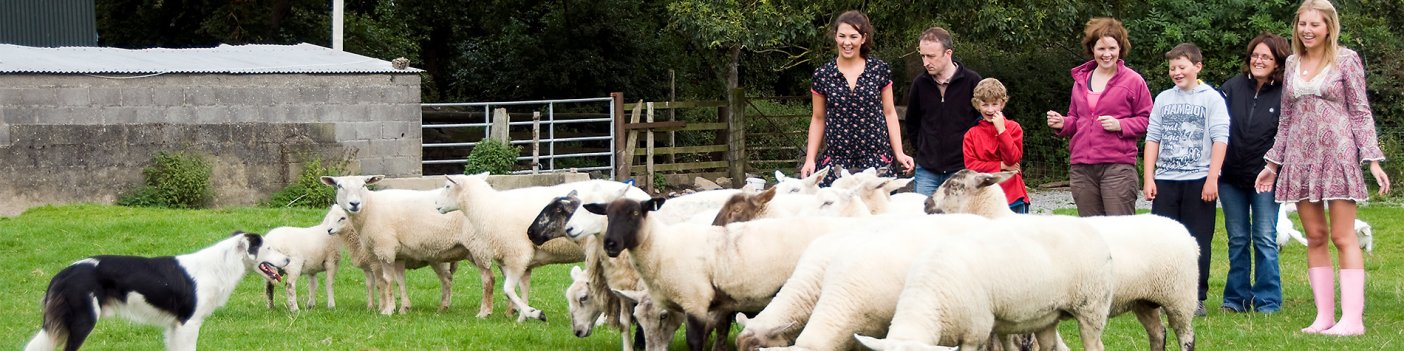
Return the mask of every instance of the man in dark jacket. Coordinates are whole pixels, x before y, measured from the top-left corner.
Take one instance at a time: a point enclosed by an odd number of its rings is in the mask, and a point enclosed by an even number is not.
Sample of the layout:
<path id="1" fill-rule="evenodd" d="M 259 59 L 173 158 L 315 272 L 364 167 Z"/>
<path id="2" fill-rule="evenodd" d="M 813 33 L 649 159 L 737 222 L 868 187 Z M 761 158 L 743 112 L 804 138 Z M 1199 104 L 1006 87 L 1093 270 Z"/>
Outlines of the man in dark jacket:
<path id="1" fill-rule="evenodd" d="M 962 142 L 966 131 L 977 124 L 980 118 L 972 103 L 974 87 L 982 78 L 979 74 L 953 61 L 952 39 L 949 32 L 939 26 L 925 30 L 919 41 L 919 50 L 926 73 L 915 78 L 910 89 L 903 130 L 915 148 L 915 192 L 928 196 L 949 177 L 964 167 L 962 148 Z"/>

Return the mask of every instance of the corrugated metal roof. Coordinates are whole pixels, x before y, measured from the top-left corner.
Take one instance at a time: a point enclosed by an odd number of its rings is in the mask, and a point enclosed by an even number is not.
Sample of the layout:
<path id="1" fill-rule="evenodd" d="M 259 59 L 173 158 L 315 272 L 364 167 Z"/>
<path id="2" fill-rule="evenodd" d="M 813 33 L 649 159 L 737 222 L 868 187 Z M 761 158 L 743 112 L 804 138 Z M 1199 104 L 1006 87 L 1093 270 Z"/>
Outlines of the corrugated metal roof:
<path id="1" fill-rule="evenodd" d="M 98 41 L 94 0 L 0 0 L 0 43 L 47 47 L 68 46 L 96 46 Z"/>
<path id="2" fill-rule="evenodd" d="M 331 74 L 354 73 L 393 73 L 416 74 L 423 71 L 412 68 L 402 70 L 394 68 L 391 62 L 309 44 L 304 43 L 295 45 L 223 45 L 211 48 L 175 49 L 157 48 L 136 50 L 113 48 L 83 47 L 45 48 L 0 44 L 0 73 L 100 74 L 214 73 L 219 74 Z"/>

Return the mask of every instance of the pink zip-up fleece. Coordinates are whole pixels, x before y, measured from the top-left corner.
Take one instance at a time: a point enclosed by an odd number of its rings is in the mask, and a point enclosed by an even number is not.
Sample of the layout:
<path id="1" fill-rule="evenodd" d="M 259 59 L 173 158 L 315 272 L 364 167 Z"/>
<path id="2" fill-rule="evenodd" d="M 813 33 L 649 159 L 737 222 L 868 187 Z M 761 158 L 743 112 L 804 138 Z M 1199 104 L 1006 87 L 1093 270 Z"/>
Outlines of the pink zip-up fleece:
<path id="1" fill-rule="evenodd" d="M 1108 82 L 1096 106 L 1088 106 L 1089 79 L 1093 71 L 1097 68 L 1096 61 L 1092 60 L 1072 69 L 1071 74 L 1074 81 L 1069 107 L 1065 116 L 1064 127 L 1056 133 L 1062 137 L 1071 137 L 1069 145 L 1071 164 L 1135 164 L 1139 153 L 1137 145 L 1138 140 L 1145 135 L 1153 103 L 1153 99 L 1144 80 L 1140 74 L 1126 67 L 1123 60 L 1117 61 L 1118 71 Z M 1097 116 L 1110 115 L 1120 120 L 1122 132 L 1107 132 L 1097 120 Z"/>

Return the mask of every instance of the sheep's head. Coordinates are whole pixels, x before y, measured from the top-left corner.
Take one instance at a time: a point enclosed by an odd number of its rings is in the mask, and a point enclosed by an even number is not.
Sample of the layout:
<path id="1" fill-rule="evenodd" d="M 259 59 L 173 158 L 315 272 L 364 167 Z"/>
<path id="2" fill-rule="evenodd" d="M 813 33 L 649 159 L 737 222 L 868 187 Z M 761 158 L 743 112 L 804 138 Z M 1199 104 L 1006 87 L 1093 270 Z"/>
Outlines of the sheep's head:
<path id="1" fill-rule="evenodd" d="M 712 224 L 719 226 L 725 225 L 731 223 L 744 222 L 752 220 L 759 216 L 770 202 L 776 195 L 778 191 L 775 186 L 765 191 L 758 193 L 752 193 L 742 192 L 732 195 L 724 204 L 720 209 Z"/>
<path id="2" fill-rule="evenodd" d="M 331 205 L 321 224 L 325 228 L 328 235 L 335 235 L 340 233 L 350 225 L 349 215 L 338 205 Z"/>
<path id="3" fill-rule="evenodd" d="M 820 189 L 819 184 L 828 174 L 832 168 L 826 166 L 807 177 L 803 178 L 792 178 L 779 171 L 775 171 L 777 183 L 773 188 L 780 194 L 814 194 Z"/>
<path id="4" fill-rule="evenodd" d="M 581 205 L 581 201 L 576 190 L 572 190 L 568 195 L 555 198 L 546 205 L 539 213 L 528 228 L 527 233 L 528 238 L 536 245 L 540 246 L 552 239 L 564 236 L 566 224 Z"/>
<path id="5" fill-rule="evenodd" d="M 575 265 L 569 272 L 573 282 L 565 292 L 566 299 L 574 333 L 578 337 L 584 338 L 591 334 L 596 322 L 603 312 L 600 306 L 596 306 L 589 293 L 589 278 L 586 271 Z"/>
<path id="6" fill-rule="evenodd" d="M 260 274 L 266 280 L 274 282 L 281 282 L 284 269 L 290 262 L 289 257 L 264 245 L 263 237 L 255 233 L 248 233 L 237 231 L 231 235 L 237 242 L 231 254 L 240 255 L 244 264 Z"/>
<path id="7" fill-rule="evenodd" d="M 880 339 L 854 334 L 854 336 L 863 346 L 874 350 L 885 351 L 954 351 L 959 349 L 955 347 L 950 347 L 931 345 L 915 341 L 886 339 Z"/>
<path id="8" fill-rule="evenodd" d="M 797 323 L 790 323 L 784 326 L 761 325 L 749 319 L 742 313 L 738 313 L 735 317 L 736 323 L 742 326 L 743 330 L 736 336 L 737 349 L 743 351 L 751 351 L 785 346 L 793 343 L 793 336 L 799 332 Z"/>
<path id="9" fill-rule="evenodd" d="M 565 236 L 570 239 L 579 242 L 588 237 L 604 232 L 607 219 L 602 215 L 597 215 L 590 212 L 577 210 L 566 220 L 563 231 Z M 630 191 L 637 188 L 630 185 L 620 183 L 621 187 L 615 191 L 603 185 L 598 184 L 580 196 L 580 203 L 606 203 L 626 197 Z"/>
<path id="10" fill-rule="evenodd" d="M 591 213 L 606 216 L 608 223 L 605 231 L 604 244 L 605 251 L 609 257 L 617 257 L 623 250 L 638 247 L 639 233 L 645 224 L 647 213 L 661 208 L 666 198 L 655 198 L 641 202 L 637 200 L 625 198 L 620 198 L 608 204 L 592 203 L 583 206 Z"/>
<path id="11" fill-rule="evenodd" d="M 473 175 L 445 175 L 445 182 L 434 202 L 436 209 L 442 214 L 448 213 L 461 210 L 459 203 L 459 197 L 466 192 L 484 187 L 491 188 L 487 181 L 488 171 Z"/>
<path id="12" fill-rule="evenodd" d="M 831 187 L 822 189 L 815 195 L 816 202 L 814 209 L 808 209 L 799 214 L 803 215 L 834 216 L 840 216 L 849 217 L 870 215 L 871 211 L 864 201 L 855 191 L 851 190 Z"/>
<path id="13" fill-rule="evenodd" d="M 647 291 L 623 290 L 612 290 L 616 296 L 635 304 L 632 313 L 639 326 L 643 331 L 645 338 L 645 344 L 649 346 L 649 350 L 655 350 L 654 345 L 658 346 L 657 350 L 666 350 L 676 332 L 681 326 L 685 318 L 683 313 L 671 311 L 652 300 Z"/>
<path id="14" fill-rule="evenodd" d="M 336 177 L 324 176 L 320 178 L 322 183 L 335 188 L 336 194 L 336 204 L 341 207 L 349 214 L 355 215 L 364 209 L 363 199 L 366 193 L 370 191 L 366 186 L 380 181 L 385 177 L 381 175 L 375 175 L 373 176 L 346 176 Z"/>
<path id="15" fill-rule="evenodd" d="M 982 173 L 967 169 L 955 173 L 934 191 L 926 202 L 926 213 L 931 214 L 954 213 L 975 213 L 996 205 L 1004 206 L 1006 201 L 1003 191 L 1000 187 L 994 186 L 1012 177 L 1014 173 L 1010 172 L 988 173 Z"/>

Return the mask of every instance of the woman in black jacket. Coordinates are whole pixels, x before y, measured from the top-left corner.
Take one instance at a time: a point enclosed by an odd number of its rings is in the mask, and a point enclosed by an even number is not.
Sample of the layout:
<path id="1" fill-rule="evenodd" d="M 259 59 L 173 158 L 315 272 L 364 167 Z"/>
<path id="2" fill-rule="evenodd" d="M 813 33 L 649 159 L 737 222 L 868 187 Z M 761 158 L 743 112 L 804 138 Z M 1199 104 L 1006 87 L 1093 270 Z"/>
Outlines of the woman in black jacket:
<path id="1" fill-rule="evenodd" d="M 1276 226 L 1279 204 L 1275 202 L 1273 192 L 1256 193 L 1254 182 L 1265 161 L 1262 156 L 1272 147 L 1277 132 L 1282 90 L 1283 69 L 1289 48 L 1286 40 L 1276 35 L 1265 33 L 1257 36 L 1249 43 L 1247 61 L 1241 74 L 1227 81 L 1221 89 L 1227 103 L 1231 120 L 1228 149 L 1220 181 L 1220 199 L 1228 235 L 1228 254 L 1230 267 L 1223 295 L 1222 310 L 1245 313 L 1251 309 L 1261 313 L 1273 313 L 1280 309 L 1282 300 L 1276 242 Z"/>

